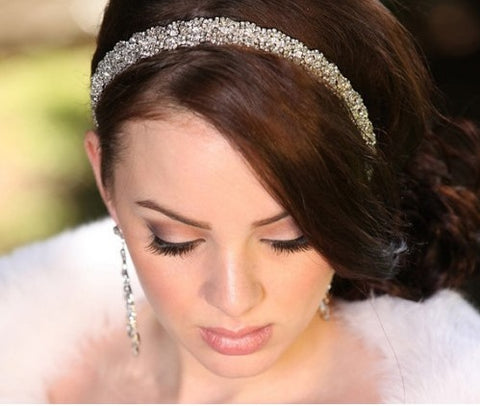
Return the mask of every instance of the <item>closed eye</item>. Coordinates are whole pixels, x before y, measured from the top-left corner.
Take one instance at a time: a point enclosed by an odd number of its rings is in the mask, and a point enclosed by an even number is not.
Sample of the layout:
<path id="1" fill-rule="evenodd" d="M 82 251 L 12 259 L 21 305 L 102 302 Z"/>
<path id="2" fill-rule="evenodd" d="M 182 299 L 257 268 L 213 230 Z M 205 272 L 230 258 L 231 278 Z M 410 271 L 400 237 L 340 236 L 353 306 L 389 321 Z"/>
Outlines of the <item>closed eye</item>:
<path id="1" fill-rule="evenodd" d="M 169 242 L 161 239 L 157 236 L 153 236 L 153 240 L 152 241 L 147 248 L 150 251 L 156 254 L 167 256 L 183 256 L 187 254 L 193 250 L 197 245 L 203 241 L 202 239 L 197 240 L 178 243 Z"/>
<path id="2" fill-rule="evenodd" d="M 284 253 L 293 253 L 305 251 L 310 250 L 311 246 L 309 242 L 305 236 L 301 236 L 297 238 L 292 240 L 272 240 L 264 239 L 261 241 L 268 243 L 275 252 L 279 254 Z"/>
<path id="3" fill-rule="evenodd" d="M 147 249 L 155 254 L 167 256 L 177 256 L 181 257 L 186 255 L 192 251 L 203 241 L 202 239 L 178 243 L 169 242 L 161 239 L 157 236 L 153 236 L 153 241 L 148 245 Z M 306 251 L 311 248 L 309 241 L 307 240 L 305 236 L 301 236 L 292 240 L 273 240 L 263 239 L 260 241 L 267 243 L 273 250 L 275 252 L 279 254 L 286 253 L 293 253 Z"/>

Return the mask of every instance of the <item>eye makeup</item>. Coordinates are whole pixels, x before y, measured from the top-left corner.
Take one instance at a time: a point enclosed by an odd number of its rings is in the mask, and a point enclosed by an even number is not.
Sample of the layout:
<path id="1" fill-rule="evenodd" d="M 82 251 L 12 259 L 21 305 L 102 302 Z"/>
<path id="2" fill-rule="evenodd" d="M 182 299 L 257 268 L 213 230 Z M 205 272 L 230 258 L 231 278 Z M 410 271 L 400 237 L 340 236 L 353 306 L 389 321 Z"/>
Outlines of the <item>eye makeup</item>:
<path id="1" fill-rule="evenodd" d="M 307 240 L 305 236 L 301 236 L 297 238 L 292 240 L 261 240 L 268 243 L 276 253 L 280 254 L 287 253 L 293 253 L 306 251 L 311 248 L 309 241 Z"/>
<path id="2" fill-rule="evenodd" d="M 200 239 L 198 233 L 184 230 L 183 227 L 179 229 L 175 226 L 168 224 L 147 223 L 146 225 L 151 234 L 151 240 L 147 247 L 148 251 L 154 254 L 172 257 L 184 257 L 193 252 L 198 245 L 205 241 L 204 237 Z M 259 241 L 267 245 L 274 253 L 279 255 L 286 254 L 292 254 L 309 250 L 311 246 L 308 240 L 304 235 L 294 238 L 288 238 L 287 236 L 299 235 L 300 231 L 293 222 L 293 220 L 283 220 L 278 224 L 268 225 L 266 230 L 261 233 L 265 235 L 270 235 L 270 238 L 260 238 Z"/>
<path id="3" fill-rule="evenodd" d="M 191 252 L 197 245 L 204 240 L 198 240 L 176 243 L 169 242 L 161 239 L 157 236 L 154 235 L 152 240 L 147 249 L 152 253 L 167 256 L 177 256 L 181 257 Z"/>
<path id="4" fill-rule="evenodd" d="M 175 243 L 166 241 L 154 235 L 152 240 L 148 247 L 149 251 L 155 254 L 176 257 L 174 256 L 184 257 L 195 249 L 203 240 L 201 239 L 190 241 Z M 268 244 L 276 254 L 286 254 L 306 251 L 310 249 L 310 245 L 308 241 L 303 235 L 293 240 L 268 240 L 264 239 L 260 241 Z"/>

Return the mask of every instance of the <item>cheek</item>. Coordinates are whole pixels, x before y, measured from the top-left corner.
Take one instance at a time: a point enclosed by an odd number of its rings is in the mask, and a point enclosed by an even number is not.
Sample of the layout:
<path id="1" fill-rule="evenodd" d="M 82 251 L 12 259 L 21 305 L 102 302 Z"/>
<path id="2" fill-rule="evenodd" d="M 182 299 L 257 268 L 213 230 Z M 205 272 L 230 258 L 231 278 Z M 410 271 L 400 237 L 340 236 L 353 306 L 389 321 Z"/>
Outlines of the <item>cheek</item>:
<path id="1" fill-rule="evenodd" d="M 274 294 L 280 304 L 287 309 L 303 309 L 307 312 L 317 308 L 327 291 L 333 275 L 331 268 L 327 262 L 322 257 L 315 253 L 308 253 L 308 255 L 302 256 L 302 259 L 293 263 L 287 268 L 281 270 L 284 275 L 281 285 L 276 285 L 276 291 Z"/>
<path id="2" fill-rule="evenodd" d="M 187 271 L 184 266 L 179 266 L 178 261 L 175 261 L 168 257 L 153 255 L 147 251 L 142 247 L 143 251 L 139 251 L 132 247 L 130 254 L 137 270 L 137 274 L 146 296 L 150 304 L 159 317 L 163 317 L 167 314 L 185 314 L 195 300 L 195 284 L 192 279 L 192 273 Z"/>
<path id="3" fill-rule="evenodd" d="M 200 294 L 205 270 L 210 268 L 202 261 L 188 258 L 183 259 L 154 255 L 143 246 L 133 241 L 129 244 L 131 256 L 144 291 L 149 302 L 160 321 L 169 325 L 171 320 L 176 320 L 176 324 L 186 321 L 193 316 L 192 311 L 198 316 L 209 314 L 211 310 Z M 284 256 L 281 260 L 276 256 L 274 260 L 257 257 L 255 261 L 259 278 L 265 292 L 265 302 L 260 305 L 259 310 L 287 320 L 301 322 L 312 315 L 318 307 L 328 288 L 332 275 L 331 267 L 317 253 L 309 252 L 301 255 Z"/>

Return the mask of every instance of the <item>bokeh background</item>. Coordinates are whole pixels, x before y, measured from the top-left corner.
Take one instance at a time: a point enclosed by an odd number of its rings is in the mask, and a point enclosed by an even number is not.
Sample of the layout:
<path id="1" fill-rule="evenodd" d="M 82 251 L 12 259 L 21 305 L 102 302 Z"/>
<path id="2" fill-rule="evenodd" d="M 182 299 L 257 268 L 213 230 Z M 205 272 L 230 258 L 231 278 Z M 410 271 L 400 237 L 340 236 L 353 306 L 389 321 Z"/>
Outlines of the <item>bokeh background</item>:
<path id="1" fill-rule="evenodd" d="M 83 134 L 91 126 L 88 91 L 89 83 L 89 61 L 94 48 L 94 40 L 106 0 L 0 0 L 0 255 L 31 241 L 46 238 L 64 229 L 106 214 L 97 192 L 83 149 Z M 383 1 L 413 34 L 423 51 L 439 88 L 443 93 L 438 102 L 443 110 L 454 116 L 468 117 L 480 123 L 480 0 L 385 0 Z M 465 289 L 480 293 L 480 282 L 478 278 L 471 281 Z"/>
<path id="2" fill-rule="evenodd" d="M 98 216 L 105 212 L 95 190 L 82 146 L 84 132 L 91 126 L 88 100 L 89 60 L 94 48 L 94 37 L 97 31 L 105 1 L 98 0 L 0 0 L 0 255 L 19 245 L 51 235 L 65 228 Z"/>

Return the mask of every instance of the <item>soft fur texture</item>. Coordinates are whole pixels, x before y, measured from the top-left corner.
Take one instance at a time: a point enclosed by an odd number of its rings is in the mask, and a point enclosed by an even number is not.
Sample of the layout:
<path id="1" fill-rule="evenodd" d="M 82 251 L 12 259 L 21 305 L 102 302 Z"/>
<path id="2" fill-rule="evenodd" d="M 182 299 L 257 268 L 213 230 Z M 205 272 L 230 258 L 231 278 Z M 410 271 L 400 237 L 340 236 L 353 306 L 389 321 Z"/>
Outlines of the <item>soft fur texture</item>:
<path id="1" fill-rule="evenodd" d="M 112 232 L 113 223 L 109 218 L 62 234 L 50 240 L 22 248 L 0 259 L 0 401 L 31 402 L 46 402 L 49 383 L 78 355 L 84 342 L 99 335 L 111 326 L 122 325 L 125 316 L 120 273 L 119 239 Z M 385 356 L 382 365 L 377 366 L 385 378 L 380 384 L 383 402 L 480 402 L 480 314 L 457 293 L 444 290 L 425 302 L 417 303 L 386 296 L 353 303 L 338 302 L 334 310 L 336 315 L 343 319 L 352 332 Z M 143 293 L 133 272 L 130 271 L 137 300 L 143 299 Z"/>

